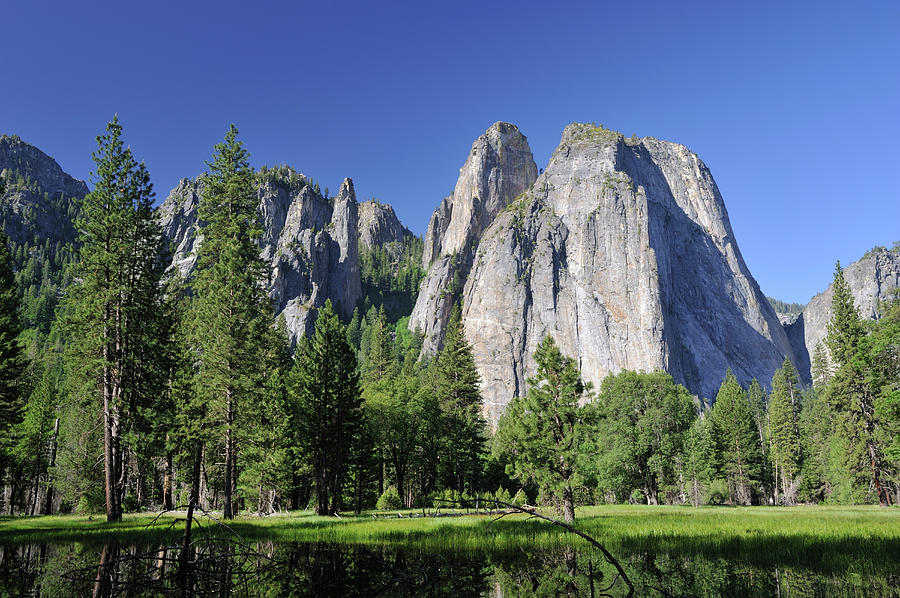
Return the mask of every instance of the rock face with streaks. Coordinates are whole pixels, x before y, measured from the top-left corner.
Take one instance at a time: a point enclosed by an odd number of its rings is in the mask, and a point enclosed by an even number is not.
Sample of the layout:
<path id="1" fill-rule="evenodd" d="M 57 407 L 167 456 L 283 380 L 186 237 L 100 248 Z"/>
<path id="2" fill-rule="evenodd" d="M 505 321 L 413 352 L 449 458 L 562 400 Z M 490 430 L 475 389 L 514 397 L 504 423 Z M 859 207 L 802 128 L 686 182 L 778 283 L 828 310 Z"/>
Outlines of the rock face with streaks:
<path id="1" fill-rule="evenodd" d="M 900 288 L 900 254 L 882 247 L 868 252 L 864 257 L 843 269 L 844 277 L 850 288 L 856 305 L 863 319 L 876 319 L 880 303 L 893 297 L 895 289 Z M 796 321 L 784 327 L 791 341 L 796 359 L 796 367 L 805 383 L 811 382 L 810 370 L 812 357 L 818 344 L 824 342 L 827 335 L 827 325 L 831 318 L 831 306 L 833 294 L 833 285 L 829 285 L 826 290 L 812 298 Z"/>
<path id="2" fill-rule="evenodd" d="M 269 288 L 277 316 L 284 316 L 292 341 L 312 330 L 315 309 L 322 306 L 330 297 L 338 314 L 349 317 L 360 296 L 360 280 L 358 250 L 358 207 L 352 181 L 345 179 L 336 198 L 327 199 L 315 192 L 305 177 L 286 167 L 260 172 L 257 178 L 257 190 L 264 233 L 260 242 L 261 255 L 271 268 Z M 196 211 L 203 183 L 203 176 L 193 181 L 183 179 L 160 207 L 160 219 L 166 236 L 172 241 L 174 265 L 188 280 L 196 262 L 196 250 L 202 240 Z"/>
<path id="3" fill-rule="evenodd" d="M 597 385 L 609 373 L 624 369 L 669 371 L 674 379 L 705 399 L 714 397 L 728 367 L 745 384 L 755 377 L 764 383 L 792 350 L 781 324 L 745 265 L 735 241 L 722 198 L 706 165 L 684 146 L 651 138 L 629 139 L 600 127 L 575 123 L 567 127 L 545 171 L 526 193 L 503 210 L 482 235 L 463 292 L 463 322 L 481 375 L 485 415 L 495 424 L 508 401 L 526 391 L 525 380 L 536 372 L 532 355 L 545 334 L 553 335 L 562 351 L 576 359 L 585 379 Z"/>
<path id="4" fill-rule="evenodd" d="M 423 353 L 433 353 L 440 348 L 454 302 L 459 299 L 463 284 L 471 268 L 475 249 L 483 233 L 501 210 L 532 185 L 538 174 L 527 140 L 515 125 L 498 121 L 475 141 L 462 168 L 453 193 L 442 201 L 431 217 L 424 240 L 423 267 L 428 269 L 410 319 L 410 329 L 420 329 L 425 336 Z"/>

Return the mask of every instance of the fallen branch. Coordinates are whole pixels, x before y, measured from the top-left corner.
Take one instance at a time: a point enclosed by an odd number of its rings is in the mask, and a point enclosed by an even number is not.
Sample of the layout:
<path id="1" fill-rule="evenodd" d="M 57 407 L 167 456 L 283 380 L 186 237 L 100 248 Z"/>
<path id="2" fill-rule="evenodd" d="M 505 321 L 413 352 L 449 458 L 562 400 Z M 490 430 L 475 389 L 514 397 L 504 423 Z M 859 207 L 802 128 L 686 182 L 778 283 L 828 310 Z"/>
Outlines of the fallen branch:
<path id="1" fill-rule="evenodd" d="M 567 531 L 576 535 L 587 541 L 601 552 L 606 560 L 616 569 L 617 573 L 611 585 L 601 591 L 609 591 L 620 577 L 629 589 L 627 597 L 633 596 L 635 591 L 634 585 L 621 565 L 601 543 L 587 534 L 560 520 L 539 513 L 536 508 L 528 505 L 517 505 L 496 499 L 488 498 L 478 498 L 481 500 L 513 511 L 503 513 L 498 517 L 492 520 L 491 524 L 513 512 L 517 512 L 530 515 L 529 519 L 536 518 L 544 520 L 561 527 Z M 452 502 L 441 499 L 444 502 Z"/>

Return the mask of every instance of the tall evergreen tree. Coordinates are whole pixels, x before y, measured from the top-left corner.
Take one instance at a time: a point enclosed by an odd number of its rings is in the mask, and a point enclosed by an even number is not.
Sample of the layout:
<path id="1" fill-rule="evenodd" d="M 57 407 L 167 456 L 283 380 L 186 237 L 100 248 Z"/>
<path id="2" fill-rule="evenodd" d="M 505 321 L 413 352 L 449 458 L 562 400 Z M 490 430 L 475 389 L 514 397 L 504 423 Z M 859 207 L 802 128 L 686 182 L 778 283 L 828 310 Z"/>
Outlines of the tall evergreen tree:
<path id="1" fill-rule="evenodd" d="M 394 359 L 394 353 L 391 332 L 388 326 L 384 307 L 380 306 L 370 324 L 370 333 L 368 349 L 364 362 L 364 367 L 361 378 L 366 384 L 378 381 L 396 374 L 397 365 Z"/>
<path id="2" fill-rule="evenodd" d="M 893 474 L 896 497 L 896 502 L 900 502 L 900 297 L 881 305 L 879 320 L 873 325 L 870 335 L 862 343 L 861 351 L 867 371 L 867 382 L 875 390 L 874 415 L 878 440 L 884 448 L 885 460 Z"/>
<path id="3" fill-rule="evenodd" d="M 242 455 L 246 465 L 240 472 L 239 485 L 247 498 L 256 505 L 257 515 L 268 515 L 276 510 L 281 501 L 280 490 L 289 486 L 290 468 L 289 460 L 288 429 L 287 382 L 292 363 L 289 348 L 290 344 L 284 318 L 279 318 L 277 324 L 269 329 L 266 340 L 266 352 L 260 365 L 264 373 L 263 388 L 256 401 L 247 405 L 245 419 L 247 426 L 242 435 L 244 439 Z"/>
<path id="4" fill-rule="evenodd" d="M 523 484 L 533 482 L 545 493 L 560 501 L 565 521 L 574 522 L 574 490 L 583 476 L 578 467 L 579 441 L 586 412 L 580 404 L 586 389 L 573 359 L 563 356 L 552 337 L 546 336 L 534 353 L 538 375 L 528 380 L 528 390 L 525 396 L 515 397 L 501 418 L 495 440 L 495 448 L 506 455 L 508 460 L 507 472 Z"/>
<path id="5" fill-rule="evenodd" d="M 774 374 L 768 408 L 770 447 L 770 458 L 773 468 L 775 501 L 779 503 L 779 489 L 782 503 L 793 504 L 797 497 L 796 479 L 802 464 L 799 424 L 800 394 L 797 375 L 789 359 L 786 357 L 782 365 Z"/>
<path id="6" fill-rule="evenodd" d="M 315 511 L 319 514 L 337 514 L 341 509 L 341 498 L 350 458 L 362 432 L 363 416 L 356 357 L 347 340 L 346 328 L 342 325 L 328 300 L 318 313 L 313 337 L 298 347 L 288 386 L 291 401 L 296 409 L 295 420 L 303 457 L 311 463 L 317 500 Z"/>
<path id="7" fill-rule="evenodd" d="M 696 418 L 689 429 L 685 439 L 685 460 L 684 473 L 687 497 L 695 507 L 702 503 L 715 474 L 714 468 L 715 462 L 715 448 L 710 429 L 710 418 L 707 411 L 703 416 Z"/>
<path id="8" fill-rule="evenodd" d="M 456 305 L 452 312 L 443 347 L 436 360 L 435 392 L 443 414 L 443 431 L 442 470 L 446 484 L 460 493 L 477 490 L 476 486 L 480 479 L 486 443 L 486 423 L 481 413 L 480 376 L 477 371 L 471 346 L 467 341 L 461 321 L 460 307 Z"/>
<path id="9" fill-rule="evenodd" d="M 107 128 L 107 134 L 98 137 L 98 150 L 92 155 L 96 166 L 94 190 L 84 198 L 78 223 L 79 259 L 74 266 L 74 282 L 69 290 L 70 340 L 67 346 L 69 376 L 76 381 L 76 395 L 97 397 L 103 413 L 104 447 L 104 472 L 107 520 L 121 520 L 124 485 L 127 475 L 123 437 L 130 432 L 138 406 L 155 390 L 153 361 L 155 357 L 145 351 L 159 331 L 152 316 L 161 301 L 161 289 L 163 236 L 153 208 L 154 194 L 145 164 L 137 162 L 121 140 L 122 127 L 115 117 Z"/>
<path id="10" fill-rule="evenodd" d="M 732 502 L 740 504 L 750 504 L 758 493 L 763 474 L 763 462 L 758 433 L 746 394 L 729 369 L 719 390 L 711 413 L 719 467 L 726 479 Z"/>
<path id="11" fill-rule="evenodd" d="M 257 243 L 262 233 L 258 213 L 253 171 L 249 163 L 249 155 L 239 140 L 237 128 L 231 124 L 223 142 L 216 145 L 203 186 L 198 207 L 198 217 L 204 224 L 200 230 L 203 239 L 198 252 L 196 275 L 191 283 L 194 293 L 190 308 L 191 346 L 199 361 L 194 380 L 194 405 L 184 405 L 204 422 L 207 433 L 218 439 L 224 455 L 224 518 L 233 518 L 236 513 L 235 497 L 238 475 L 238 448 L 242 417 L 247 406 L 258 398 L 264 383 L 262 366 L 271 309 L 264 289 L 265 269 Z"/>
<path id="12" fill-rule="evenodd" d="M 801 467 L 801 483 L 798 496 L 801 501 L 818 502 L 829 500 L 832 494 L 833 485 L 829 471 L 829 460 L 830 444 L 833 433 L 833 413 L 823 395 L 814 387 L 804 392 L 799 420 L 801 439 L 801 452 L 803 456 Z"/>
<path id="13" fill-rule="evenodd" d="M 48 491 L 49 481 L 47 477 L 48 469 L 51 465 L 51 454 L 53 447 L 55 431 L 59 429 L 55 425 L 58 404 L 55 374 L 51 364 L 44 364 L 37 383 L 32 391 L 25 409 L 25 415 L 17 434 L 17 459 L 30 482 L 29 499 L 25 511 L 32 516 L 38 510 L 41 491 Z"/>
<path id="14" fill-rule="evenodd" d="M 843 271 L 838 261 L 835 269 L 832 303 L 832 317 L 828 324 L 828 334 L 826 340 L 830 354 L 837 368 L 828 384 L 827 395 L 830 404 L 838 416 L 839 431 L 845 434 L 847 456 L 851 456 L 851 470 L 868 469 L 873 488 L 880 504 L 886 506 L 890 504 L 890 498 L 883 480 L 884 459 L 883 450 L 878 438 L 878 425 L 874 407 L 877 390 L 873 388 L 867 375 L 866 365 L 861 346 L 866 334 L 866 329 L 855 305 L 850 288 L 843 275 Z"/>
<path id="15" fill-rule="evenodd" d="M 8 463 L 9 452 L 12 448 L 10 430 L 21 419 L 24 399 L 22 392 L 23 375 L 26 363 L 23 349 L 19 341 L 21 330 L 19 307 L 19 297 L 13 270 L 13 260 L 8 247 L 8 239 L 0 227 L 0 481 Z"/>

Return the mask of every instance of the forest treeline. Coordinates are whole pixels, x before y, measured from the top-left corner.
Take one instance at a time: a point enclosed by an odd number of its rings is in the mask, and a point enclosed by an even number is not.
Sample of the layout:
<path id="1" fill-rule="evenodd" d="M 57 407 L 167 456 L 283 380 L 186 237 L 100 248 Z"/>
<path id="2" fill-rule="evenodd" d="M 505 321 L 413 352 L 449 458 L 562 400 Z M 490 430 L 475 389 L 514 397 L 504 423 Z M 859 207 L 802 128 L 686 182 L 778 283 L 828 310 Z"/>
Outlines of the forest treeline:
<path id="1" fill-rule="evenodd" d="M 755 380 L 745 389 L 727 372 L 712 408 L 706 406 L 664 372 L 621 372 L 608 376 L 596 390 L 585 384 L 574 362 L 547 336 L 534 354 L 538 368 L 524 395 L 513 399 L 494 431 L 482 417 L 479 374 L 456 307 L 441 350 L 432 358 L 420 358 L 422 339 L 393 315 L 404 303 L 367 300 L 343 323 L 328 303 L 318 310 L 314 332 L 291 349 L 284 323 L 275 321 L 258 244 L 262 234 L 252 167 L 233 125 L 213 153 L 198 206 L 202 236 L 196 268 L 189 281 L 168 270 L 167 245 L 157 220 L 149 174 L 122 142 L 122 127 L 115 118 L 98 140 L 92 190 L 76 207 L 77 244 L 65 251 L 65 273 L 53 278 L 52 322 L 36 332 L 22 306 L 40 290 L 22 291 L 5 238 L 0 245 L 0 464 L 5 513 L 104 512 L 112 522 L 128 510 L 183 508 L 221 509 L 225 516 L 310 508 L 321 514 L 364 509 L 434 506 L 477 496 L 557 506 L 570 521 L 578 504 L 609 502 L 713 504 L 795 504 L 799 502 L 890 503 L 900 497 L 900 302 L 887 303 L 874 323 L 861 320 L 838 264 L 829 336 L 813 357 L 813 386 L 803 389 L 789 359 L 764 386 Z M 421 276 L 415 243 L 399 252 L 407 267 L 381 250 L 368 253 L 367 284 L 388 293 L 416 293 Z M 393 284 L 384 274 L 392 269 L 403 273 Z"/>

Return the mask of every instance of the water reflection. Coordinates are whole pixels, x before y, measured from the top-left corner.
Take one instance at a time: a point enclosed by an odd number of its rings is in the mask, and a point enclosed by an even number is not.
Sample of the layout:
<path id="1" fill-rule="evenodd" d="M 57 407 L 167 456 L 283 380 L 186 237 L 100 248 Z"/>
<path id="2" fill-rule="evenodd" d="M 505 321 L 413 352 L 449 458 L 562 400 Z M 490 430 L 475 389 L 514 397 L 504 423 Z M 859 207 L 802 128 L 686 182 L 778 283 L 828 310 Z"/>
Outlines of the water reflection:
<path id="1" fill-rule="evenodd" d="M 628 590 L 621 582 L 608 589 L 616 574 L 597 551 L 571 547 L 478 554 L 420 552 L 396 548 L 341 545 L 256 542 L 246 545 L 227 538 L 196 545 L 189 571 L 179 569 L 179 550 L 173 546 L 67 545 L 29 545 L 0 548 L 0 595 L 67 596 L 362 596 L 471 596 L 499 598 L 526 596 L 624 596 Z M 640 554 L 621 559 L 640 596 L 772 596 L 795 597 L 840 596 L 900 596 L 900 573 L 895 565 L 884 571 L 873 571 L 862 562 L 850 572 L 825 574 L 795 567 L 761 567 L 720 559 L 695 556 Z"/>

